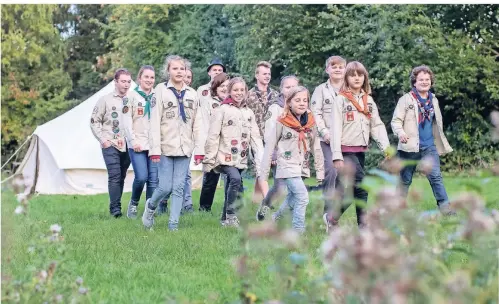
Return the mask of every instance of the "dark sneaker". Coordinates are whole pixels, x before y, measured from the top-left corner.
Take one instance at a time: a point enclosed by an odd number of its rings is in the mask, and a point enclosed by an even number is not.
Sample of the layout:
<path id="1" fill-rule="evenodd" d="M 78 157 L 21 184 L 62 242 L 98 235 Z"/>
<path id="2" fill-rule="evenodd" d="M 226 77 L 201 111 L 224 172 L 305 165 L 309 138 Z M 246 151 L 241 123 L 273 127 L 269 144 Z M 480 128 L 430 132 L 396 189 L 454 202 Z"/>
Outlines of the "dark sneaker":
<path id="1" fill-rule="evenodd" d="M 127 213 L 127 217 L 130 219 L 136 219 L 137 217 L 137 213 L 138 213 L 137 209 L 137 205 L 135 205 L 133 201 L 130 200 L 129 205 L 128 203 Z"/>
<path id="2" fill-rule="evenodd" d="M 187 206 L 186 206 L 182 209 L 181 214 L 193 213 L 194 211 L 193 205 L 189 205 Z"/>
<path id="3" fill-rule="evenodd" d="M 270 210 L 269 206 L 261 205 L 259 209 L 257 211 L 256 215 L 256 219 L 257 221 L 261 221 L 265 220 L 265 216 Z"/>
<path id="4" fill-rule="evenodd" d="M 143 224 L 146 229 L 150 229 L 154 224 L 154 216 L 155 210 L 149 208 L 149 200 L 147 200 L 145 204 L 145 207 L 144 212 L 142 216 L 142 220 Z"/>

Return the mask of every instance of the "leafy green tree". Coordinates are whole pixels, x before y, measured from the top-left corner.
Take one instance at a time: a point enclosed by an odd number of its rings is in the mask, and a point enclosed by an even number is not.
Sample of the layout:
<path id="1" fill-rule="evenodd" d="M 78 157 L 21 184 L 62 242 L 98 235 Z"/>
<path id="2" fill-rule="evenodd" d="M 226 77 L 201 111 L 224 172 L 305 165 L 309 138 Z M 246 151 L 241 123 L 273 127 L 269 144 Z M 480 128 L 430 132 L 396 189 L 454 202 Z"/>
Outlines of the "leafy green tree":
<path id="1" fill-rule="evenodd" d="M 72 89 L 70 76 L 63 69 L 65 55 L 64 46 L 57 30 L 53 24 L 53 14 L 57 9 L 57 5 L 3 5 L 2 10 L 2 87 L 2 128 L 2 157 L 7 157 L 31 134 L 36 126 L 49 120 L 56 116 L 63 110 L 72 104 L 64 99 Z"/>

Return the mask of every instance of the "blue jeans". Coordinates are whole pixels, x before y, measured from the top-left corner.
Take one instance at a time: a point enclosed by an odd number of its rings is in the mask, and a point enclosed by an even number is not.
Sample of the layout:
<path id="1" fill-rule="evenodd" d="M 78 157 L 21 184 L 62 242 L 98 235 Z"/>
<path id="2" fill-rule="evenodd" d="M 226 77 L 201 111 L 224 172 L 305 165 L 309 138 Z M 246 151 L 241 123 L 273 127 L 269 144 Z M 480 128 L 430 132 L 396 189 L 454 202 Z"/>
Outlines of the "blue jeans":
<path id="1" fill-rule="evenodd" d="M 158 170 L 159 182 L 158 186 L 155 190 L 149 202 L 149 209 L 156 209 L 160 201 L 171 194 L 173 195 L 170 210 L 169 225 L 168 223 L 169 229 L 173 229 L 177 228 L 180 216 L 182 206 L 185 181 L 190 162 L 190 158 L 182 156 L 176 157 L 172 157 L 161 155 L 161 159 Z"/>
<path id="2" fill-rule="evenodd" d="M 419 152 L 407 152 L 399 150 L 397 155 L 404 160 L 416 160 L 418 161 L 424 158 L 429 158 L 432 162 L 432 168 L 430 173 L 426 175 L 431 187 L 438 206 L 449 203 L 448 196 L 443 181 L 440 169 L 440 160 L 435 145 L 432 146 L 421 148 Z M 413 175 L 416 169 L 416 165 L 411 165 L 403 168 L 400 173 L 401 179 L 401 188 L 403 195 L 407 196 L 408 191 L 412 181 Z"/>
<path id="3" fill-rule="evenodd" d="M 292 225 L 294 229 L 301 233 L 305 232 L 305 222 L 306 208 L 309 202 L 309 198 L 307 189 L 301 177 L 294 177 L 290 178 L 281 179 L 282 182 L 286 184 L 288 190 L 288 194 L 285 200 L 281 205 L 278 210 L 274 215 L 275 218 L 279 218 L 288 206 L 292 213 Z"/>
<path id="4" fill-rule="evenodd" d="M 146 199 L 150 199 L 154 191 L 158 184 L 158 167 L 157 163 L 152 162 L 148 156 L 148 151 L 136 152 L 132 149 L 128 149 L 129 154 L 133 168 L 135 177 L 133 182 L 131 200 L 133 205 L 137 206 L 140 200 L 141 195 L 143 191 L 144 186 L 147 182 L 146 195 Z"/>
<path id="5" fill-rule="evenodd" d="M 187 167 L 187 174 L 185 180 L 184 190 L 183 195 L 183 199 L 182 208 L 189 206 L 192 206 L 192 189 L 191 172 L 189 167 Z M 168 201 L 170 199 L 171 193 L 164 198 L 164 202 Z"/>

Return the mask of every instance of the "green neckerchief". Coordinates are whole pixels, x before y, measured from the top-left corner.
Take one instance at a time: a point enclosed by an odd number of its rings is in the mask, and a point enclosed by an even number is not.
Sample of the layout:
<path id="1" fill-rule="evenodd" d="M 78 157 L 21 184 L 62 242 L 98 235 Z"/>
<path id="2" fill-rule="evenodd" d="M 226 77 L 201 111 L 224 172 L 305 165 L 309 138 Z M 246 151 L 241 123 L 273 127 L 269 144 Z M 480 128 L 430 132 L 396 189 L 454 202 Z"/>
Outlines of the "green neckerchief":
<path id="1" fill-rule="evenodd" d="M 135 91 L 145 99 L 146 103 L 145 107 L 144 116 L 147 114 L 148 114 L 148 118 L 150 119 L 150 111 L 151 105 L 150 107 L 151 100 L 154 94 L 152 91 L 151 94 L 147 95 L 146 93 L 139 89 L 139 86 L 135 86 Z"/>

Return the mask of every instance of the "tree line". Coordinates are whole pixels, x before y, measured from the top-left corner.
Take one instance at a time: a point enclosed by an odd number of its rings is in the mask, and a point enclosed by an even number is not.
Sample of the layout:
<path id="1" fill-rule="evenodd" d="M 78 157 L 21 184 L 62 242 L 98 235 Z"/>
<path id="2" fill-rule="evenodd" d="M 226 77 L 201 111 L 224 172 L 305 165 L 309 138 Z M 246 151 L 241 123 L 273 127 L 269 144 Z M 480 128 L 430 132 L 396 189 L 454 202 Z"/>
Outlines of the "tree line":
<path id="1" fill-rule="evenodd" d="M 499 5 L 169 5 L 24 5 L 2 5 L 2 128 L 2 157 L 5 161 L 34 130 L 36 126 L 56 117 L 90 96 L 109 82 L 116 67 L 126 67 L 135 75 L 142 64 L 154 65 L 159 82 L 165 55 L 177 54 L 191 60 L 195 88 L 210 81 L 205 68 L 214 57 L 221 57 L 231 75 L 243 76 L 252 86 L 255 63 L 261 60 L 272 62 L 272 85 L 277 87 L 281 76 L 295 73 L 311 91 L 327 78 L 324 69 L 325 59 L 332 55 L 339 55 L 348 60 L 358 60 L 368 68 L 373 89 L 373 97 L 379 106 L 381 116 L 388 128 L 396 102 L 409 88 L 409 73 L 415 65 L 428 64 L 436 75 L 434 90 L 443 110 L 445 131 L 455 151 L 443 158 L 443 169 L 448 170 L 463 170 L 487 166 L 499 157 L 499 146 L 491 144 L 490 112 L 499 108 Z"/>

